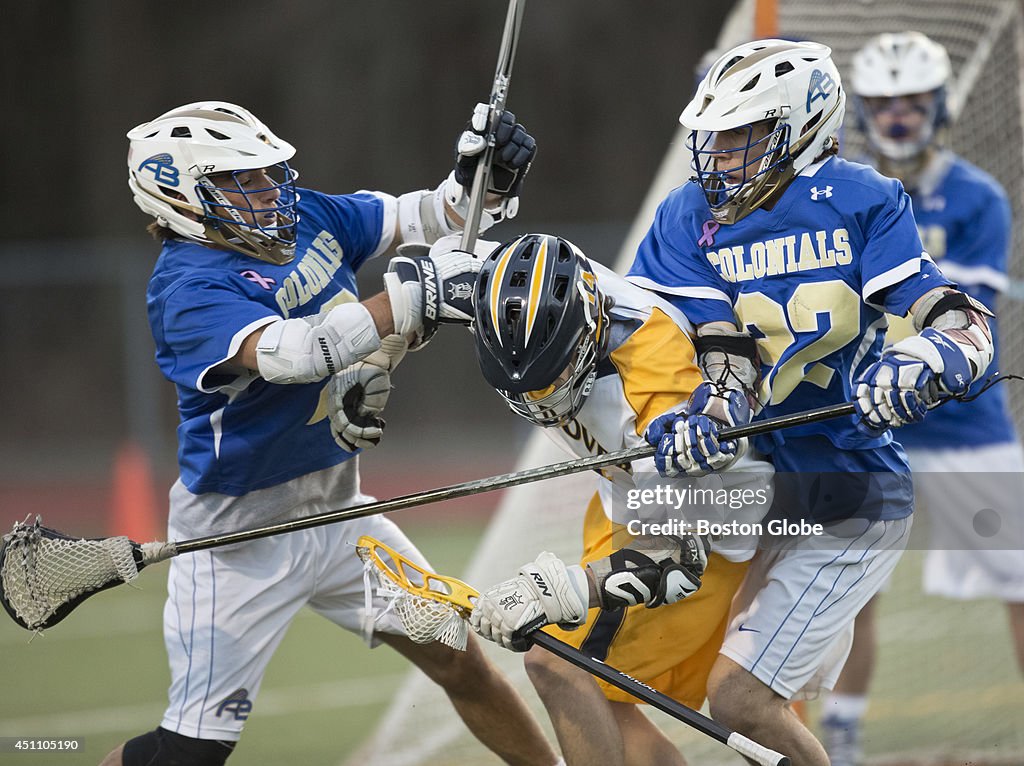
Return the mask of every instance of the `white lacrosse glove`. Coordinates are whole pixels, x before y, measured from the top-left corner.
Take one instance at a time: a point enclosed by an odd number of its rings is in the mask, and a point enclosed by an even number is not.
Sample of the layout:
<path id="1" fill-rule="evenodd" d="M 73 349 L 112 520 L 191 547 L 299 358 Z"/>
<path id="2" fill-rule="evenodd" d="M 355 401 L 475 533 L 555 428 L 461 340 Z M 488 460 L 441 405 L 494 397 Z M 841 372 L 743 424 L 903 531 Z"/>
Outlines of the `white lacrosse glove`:
<path id="1" fill-rule="evenodd" d="M 544 552 L 533 563 L 524 565 L 519 571 L 518 576 L 494 586 L 478 597 L 470 619 L 471 627 L 481 636 L 513 651 L 525 651 L 530 647 L 529 634 L 546 625 L 556 624 L 565 629 L 575 628 L 586 621 L 589 598 L 589 587 L 586 572 L 579 565 L 567 566 L 552 553 Z"/>
<path id="2" fill-rule="evenodd" d="M 480 262 L 473 254 L 461 250 L 439 251 L 449 246 L 439 241 L 426 256 L 399 256 L 392 259 L 384 276 L 384 282 L 391 306 L 396 333 L 411 339 L 409 349 L 416 350 L 422 348 L 436 332 L 440 323 L 470 324 L 473 317 L 472 294 Z"/>
<path id="3" fill-rule="evenodd" d="M 623 548 L 607 557 L 592 562 L 587 565 L 594 577 L 601 609 L 610 610 L 643 604 L 650 608 L 675 603 L 695 593 L 700 587 L 711 547 L 709 538 L 705 536 L 687 535 L 681 536 L 660 535 L 638 537 Z"/>
<path id="4" fill-rule="evenodd" d="M 376 446 L 382 438 L 385 422 L 380 416 L 388 400 L 392 386 L 390 375 L 403 359 L 409 345 L 401 335 L 391 335 L 382 339 L 380 348 L 331 377 L 328 383 L 328 415 L 332 434 L 339 447 L 351 452 Z"/>

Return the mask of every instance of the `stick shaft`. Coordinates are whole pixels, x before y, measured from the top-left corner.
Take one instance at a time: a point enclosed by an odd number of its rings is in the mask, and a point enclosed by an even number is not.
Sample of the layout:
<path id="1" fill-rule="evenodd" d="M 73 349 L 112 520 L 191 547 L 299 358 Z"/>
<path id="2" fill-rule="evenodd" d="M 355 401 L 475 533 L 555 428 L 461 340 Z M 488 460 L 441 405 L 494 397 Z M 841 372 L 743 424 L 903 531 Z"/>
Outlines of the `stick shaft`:
<path id="1" fill-rule="evenodd" d="M 654 447 L 643 446 L 472 481 L 381 501 L 328 512 L 256 529 L 210 536 L 173 543 L 174 551 L 171 555 L 197 551 L 358 518 L 464 497 L 619 464 L 649 457 L 654 454 Z M 854 404 L 844 403 L 754 422 L 746 425 L 723 429 L 720 433 L 720 439 L 735 439 L 854 414 Z"/>
<path id="2" fill-rule="evenodd" d="M 477 165 L 471 190 L 466 218 L 459 249 L 472 253 L 477 237 L 485 193 L 489 183 L 494 151 L 494 132 L 501 115 L 504 111 L 525 3 L 525 0 L 509 0 L 509 4 L 490 99 L 490 124 L 488 128 L 487 144 Z"/>
<path id="3" fill-rule="evenodd" d="M 625 673 L 540 630 L 536 630 L 528 635 L 529 640 L 547 651 L 620 689 L 625 691 L 737 751 L 762 766 L 789 766 L 788 759 L 694 710 Z M 471 586 L 461 581 L 424 570 L 402 554 L 369 536 L 362 536 L 357 543 L 361 550 L 360 555 L 373 566 L 380 580 L 419 597 L 443 604 L 455 610 L 464 620 L 475 608 L 479 592 Z M 403 573 L 407 567 L 420 574 L 425 582 L 432 578 L 449 586 L 446 592 L 412 583 Z M 377 552 L 378 548 L 384 551 L 386 557 L 381 557 Z"/>
<path id="4" fill-rule="evenodd" d="M 638 698 L 710 737 L 730 747 L 763 766 L 789 766 L 788 758 L 740 735 L 730 729 L 622 672 L 588 656 L 577 649 L 542 631 L 535 631 L 530 637 L 534 643 L 564 660 L 600 678 L 610 684 Z"/>

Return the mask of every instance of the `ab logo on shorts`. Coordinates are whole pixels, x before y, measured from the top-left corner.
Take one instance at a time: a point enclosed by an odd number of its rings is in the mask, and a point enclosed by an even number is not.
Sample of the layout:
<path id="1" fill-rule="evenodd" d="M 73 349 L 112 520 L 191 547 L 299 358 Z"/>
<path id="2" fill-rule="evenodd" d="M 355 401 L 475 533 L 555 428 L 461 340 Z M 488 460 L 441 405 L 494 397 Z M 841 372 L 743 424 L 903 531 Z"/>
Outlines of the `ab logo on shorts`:
<path id="1" fill-rule="evenodd" d="M 252 709 L 252 702 L 248 700 L 248 691 L 244 688 L 240 688 L 233 692 L 217 706 L 216 716 L 219 717 L 226 713 L 231 714 L 235 720 L 247 720 L 248 716 Z"/>

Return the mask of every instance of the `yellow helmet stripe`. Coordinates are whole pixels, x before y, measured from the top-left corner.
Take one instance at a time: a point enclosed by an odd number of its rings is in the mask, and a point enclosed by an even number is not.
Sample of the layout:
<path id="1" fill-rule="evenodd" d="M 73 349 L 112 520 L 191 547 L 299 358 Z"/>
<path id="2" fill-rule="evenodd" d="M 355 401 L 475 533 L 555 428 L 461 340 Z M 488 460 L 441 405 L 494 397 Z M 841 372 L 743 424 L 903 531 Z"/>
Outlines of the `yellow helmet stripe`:
<path id="1" fill-rule="evenodd" d="M 531 282 L 528 300 L 528 312 L 525 338 L 524 343 L 528 343 L 538 312 L 541 291 L 543 287 L 548 251 L 549 238 L 545 237 L 542 241 L 535 262 Z"/>
<path id="2" fill-rule="evenodd" d="M 499 345 L 502 345 L 501 332 L 496 330 L 500 327 L 499 314 L 499 303 L 498 299 L 503 280 L 503 276 L 513 254 L 522 237 L 509 245 L 499 257 L 492 278 L 490 286 L 490 304 L 491 320 Z"/>

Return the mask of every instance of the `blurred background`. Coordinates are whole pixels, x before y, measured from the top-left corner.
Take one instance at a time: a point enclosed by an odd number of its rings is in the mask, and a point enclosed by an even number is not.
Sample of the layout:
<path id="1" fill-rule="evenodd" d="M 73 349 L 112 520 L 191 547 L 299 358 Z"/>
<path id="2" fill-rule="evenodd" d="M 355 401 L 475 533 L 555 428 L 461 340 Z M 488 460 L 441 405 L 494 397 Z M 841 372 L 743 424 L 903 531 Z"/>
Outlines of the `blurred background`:
<path id="1" fill-rule="evenodd" d="M 48 520 L 72 513 L 75 532 L 92 532 L 109 508 L 115 467 L 134 477 L 140 453 L 122 451 L 126 444 L 139 445 L 152 470 L 160 510 L 175 470 L 175 393 L 155 367 L 144 302 L 145 283 L 160 248 L 143 231 L 149 219 L 135 207 L 125 183 L 126 131 L 178 104 L 216 98 L 246 106 L 298 149 L 294 162 L 304 185 L 337 194 L 371 188 L 395 194 L 438 185 L 452 167 L 454 141 L 476 102 L 488 98 L 506 7 L 504 2 L 380 0 L 370 3 L 300 0 L 284 6 L 273 2 L 173 3 L 84 0 L 73 3 L 7 4 L 1 35 L 5 200 L 0 212 L 0 344 L 5 394 L 0 435 L 0 507 L 9 521 L 40 510 Z M 524 23 L 507 105 L 537 138 L 540 150 L 525 186 L 521 215 L 490 234 L 507 238 L 529 229 L 568 235 L 599 261 L 610 262 L 639 206 L 693 86 L 694 65 L 714 39 L 730 1 L 646 2 L 641 13 L 631 3 L 531 2 Z M 512 464 L 523 430 L 479 378 L 468 337 L 453 329 L 404 363 L 390 407 L 387 451 L 420 454 L 397 472 L 406 486 L 432 487 L 461 465 L 467 478 Z M 372 453 L 363 460 L 369 489 L 384 497 L 396 493 L 375 471 L 378 460 Z M 364 295 L 379 291 L 383 263 L 369 265 L 360 276 Z"/>

